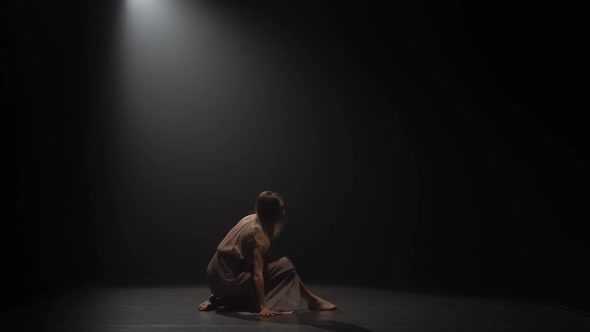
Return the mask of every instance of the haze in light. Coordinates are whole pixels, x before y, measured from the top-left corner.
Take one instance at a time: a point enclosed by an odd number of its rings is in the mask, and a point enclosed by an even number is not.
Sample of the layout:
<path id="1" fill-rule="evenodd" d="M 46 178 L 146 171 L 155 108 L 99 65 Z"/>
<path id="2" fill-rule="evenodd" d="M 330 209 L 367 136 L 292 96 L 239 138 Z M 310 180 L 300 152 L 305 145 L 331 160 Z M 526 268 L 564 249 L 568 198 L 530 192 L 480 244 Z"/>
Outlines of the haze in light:
<path id="1" fill-rule="evenodd" d="M 318 86 L 326 86 L 322 82 L 304 72 L 311 70 L 296 52 L 309 52 L 288 38 L 277 38 L 276 33 L 262 27 L 256 19 L 193 1 L 181 1 L 133 0 L 126 3 L 120 24 L 116 71 L 118 76 L 116 125 L 120 167 L 126 172 L 120 181 L 128 181 L 127 188 L 138 188 L 129 196 L 142 195 L 153 190 L 177 192 L 188 188 L 231 187 L 243 176 L 257 177 L 263 186 L 268 174 L 277 173 L 280 166 L 273 161 L 256 163 L 246 167 L 235 167 L 258 151 L 266 157 L 281 158 L 285 156 L 273 156 L 279 151 L 290 151 L 290 166 L 308 159 L 304 145 L 313 140 L 323 122 L 312 110 L 325 109 L 325 105 L 318 105 Z M 340 97 L 335 95 L 328 102 L 334 104 Z"/>

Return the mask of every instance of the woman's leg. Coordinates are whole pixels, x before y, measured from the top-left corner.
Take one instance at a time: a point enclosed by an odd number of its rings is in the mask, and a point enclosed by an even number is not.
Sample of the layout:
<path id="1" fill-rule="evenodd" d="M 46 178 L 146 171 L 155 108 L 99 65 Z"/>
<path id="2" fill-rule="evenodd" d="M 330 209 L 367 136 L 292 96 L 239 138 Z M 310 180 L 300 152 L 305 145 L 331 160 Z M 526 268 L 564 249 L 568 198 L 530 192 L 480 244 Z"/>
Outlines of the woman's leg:
<path id="1" fill-rule="evenodd" d="M 205 311 L 216 310 L 221 304 L 221 298 L 217 295 L 221 294 L 215 294 L 215 289 L 219 289 L 219 277 L 217 277 L 219 268 L 221 263 L 219 259 L 217 251 L 213 256 L 208 265 L 206 272 L 206 282 L 209 288 L 212 293 L 199 305 L 198 309 L 201 311 Z"/>
<path id="2" fill-rule="evenodd" d="M 317 296 L 307 289 L 299 277 L 292 262 L 287 257 L 283 257 L 276 261 L 269 263 L 265 271 L 268 288 L 267 300 L 287 302 L 292 298 L 289 305 L 293 311 L 297 304 L 299 296 L 303 297 L 308 303 L 308 308 L 322 310 L 335 310 L 337 306 Z M 279 297 L 287 298 L 285 299 L 276 299 Z"/>
<path id="3" fill-rule="evenodd" d="M 334 310 L 338 308 L 338 306 L 323 299 L 314 294 L 306 288 L 300 278 L 298 277 L 300 292 L 301 296 L 308 302 L 308 308 L 314 310 Z"/>
<path id="4" fill-rule="evenodd" d="M 297 306 L 300 296 L 304 298 L 308 303 L 308 308 L 314 310 L 336 310 L 338 306 L 327 301 L 314 294 L 308 289 L 305 286 L 299 277 L 291 261 L 287 257 L 283 257 L 276 261 L 268 263 L 265 269 L 265 291 L 267 298 L 267 302 L 275 306 L 277 310 L 294 310 Z M 246 306 L 254 298 L 252 278 L 250 272 L 245 272 L 237 278 L 236 287 L 231 293 L 235 293 L 237 299 Z M 215 310 L 216 307 L 212 300 L 213 293 L 198 307 L 200 311 Z"/>

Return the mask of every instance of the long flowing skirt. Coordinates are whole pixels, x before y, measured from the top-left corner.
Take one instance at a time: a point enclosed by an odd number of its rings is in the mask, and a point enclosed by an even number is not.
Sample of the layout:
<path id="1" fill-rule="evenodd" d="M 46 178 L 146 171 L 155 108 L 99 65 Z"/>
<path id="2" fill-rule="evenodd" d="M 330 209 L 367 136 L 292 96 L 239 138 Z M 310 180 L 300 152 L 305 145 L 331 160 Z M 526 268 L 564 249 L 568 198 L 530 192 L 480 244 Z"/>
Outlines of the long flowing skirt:
<path id="1" fill-rule="evenodd" d="M 251 270 L 245 265 L 243 261 L 233 256 L 216 251 L 207 268 L 207 281 L 212 294 L 223 297 L 225 304 L 242 310 L 257 311 L 259 307 L 256 295 L 256 289 Z M 292 262 L 286 256 L 275 261 L 266 263 L 263 272 L 265 297 L 269 309 L 277 311 L 291 311 L 296 309 L 300 300 L 299 278 Z"/>

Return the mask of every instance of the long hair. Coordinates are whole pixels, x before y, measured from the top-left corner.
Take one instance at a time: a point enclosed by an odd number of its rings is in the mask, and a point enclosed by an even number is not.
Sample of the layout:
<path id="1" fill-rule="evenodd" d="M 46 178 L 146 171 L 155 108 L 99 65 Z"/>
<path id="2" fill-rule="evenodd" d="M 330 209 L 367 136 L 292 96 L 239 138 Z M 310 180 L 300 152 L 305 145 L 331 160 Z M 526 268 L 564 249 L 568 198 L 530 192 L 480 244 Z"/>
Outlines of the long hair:
<path id="1" fill-rule="evenodd" d="M 280 194 L 270 191 L 262 191 L 259 195 L 256 201 L 255 208 L 255 212 L 261 224 L 263 229 L 268 237 L 272 239 L 274 231 L 274 222 L 281 216 L 282 210 L 281 205 L 282 197 Z"/>

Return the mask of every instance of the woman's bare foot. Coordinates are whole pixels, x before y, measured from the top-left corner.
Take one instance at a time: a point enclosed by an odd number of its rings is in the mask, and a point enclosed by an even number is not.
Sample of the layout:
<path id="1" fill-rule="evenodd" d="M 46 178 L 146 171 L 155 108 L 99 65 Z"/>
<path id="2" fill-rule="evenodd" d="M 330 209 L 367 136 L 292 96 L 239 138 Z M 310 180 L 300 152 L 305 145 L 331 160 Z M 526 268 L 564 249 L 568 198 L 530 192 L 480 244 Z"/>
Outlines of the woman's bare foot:
<path id="1" fill-rule="evenodd" d="M 309 301 L 308 302 L 308 308 L 311 310 L 335 310 L 339 307 L 338 306 L 318 297 L 313 300 Z"/>
<path id="2" fill-rule="evenodd" d="M 207 298 L 207 299 L 200 304 L 198 308 L 199 308 L 200 311 L 207 311 L 212 310 L 212 304 L 210 300 L 211 296 L 214 296 L 212 295 L 208 297 Z"/>

